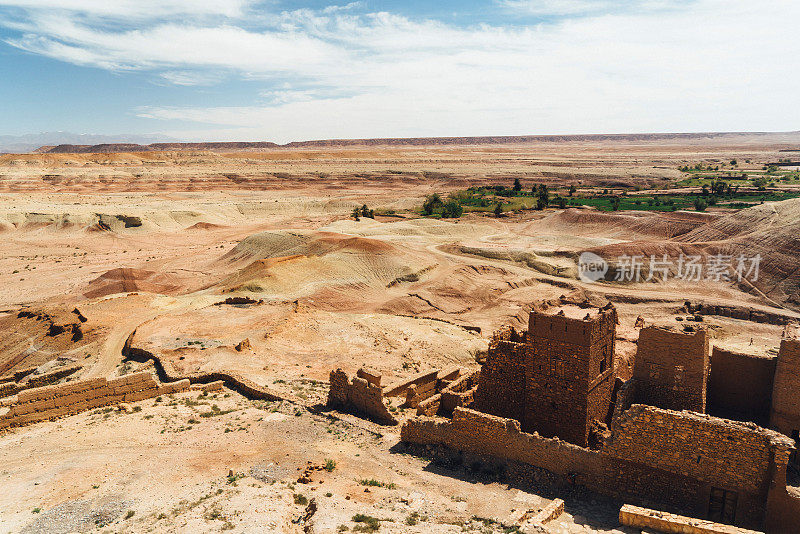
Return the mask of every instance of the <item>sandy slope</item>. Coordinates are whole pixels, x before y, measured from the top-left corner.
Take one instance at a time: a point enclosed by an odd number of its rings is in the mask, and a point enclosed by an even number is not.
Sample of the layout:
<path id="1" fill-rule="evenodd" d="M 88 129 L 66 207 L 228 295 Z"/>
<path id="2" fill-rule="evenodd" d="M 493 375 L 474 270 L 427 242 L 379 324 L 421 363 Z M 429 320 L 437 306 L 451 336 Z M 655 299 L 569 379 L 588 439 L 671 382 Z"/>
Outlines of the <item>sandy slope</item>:
<path id="1" fill-rule="evenodd" d="M 765 145 L 751 139 L 739 143 L 582 143 L 494 146 L 312 148 L 236 154 L 200 152 L 185 153 L 8 155 L 0 157 L 0 373 L 62 361 L 84 366 L 77 376 L 113 376 L 133 371 L 141 364 L 123 360 L 122 349 L 127 340 L 167 361 L 179 373 L 220 370 L 238 373 L 298 400 L 299 404 L 263 405 L 235 395 L 142 402 L 142 412 L 85 414 L 0 434 L 0 531 L 51 531 L 58 519 L 78 531 L 94 509 L 107 515 L 113 531 L 194 532 L 232 526 L 234 531 L 294 531 L 303 507 L 292 503 L 295 492 L 315 497 L 319 505 L 318 532 L 333 532 L 359 511 L 385 519 L 381 532 L 449 532 L 486 529 L 472 515 L 505 521 L 513 508 L 529 507 L 560 495 L 544 484 L 523 488 L 473 483 L 484 475 L 445 468 L 397 452 L 397 431 L 338 414 L 314 415 L 301 408 L 325 399 L 328 371 L 339 366 L 350 372 L 367 363 L 392 380 L 450 364 L 473 368 L 492 331 L 505 323 L 522 326 L 532 303 L 574 291 L 616 302 L 621 314 L 618 362 L 625 367 L 635 350 L 637 315 L 650 324 L 678 324 L 685 299 L 742 306 L 797 319 L 799 201 L 770 204 L 736 213 L 602 214 L 587 210 L 527 212 L 498 219 L 471 214 L 455 222 L 418 219 L 411 212 L 426 194 L 484 183 L 507 183 L 519 176 L 528 188 L 536 183 L 658 183 L 678 177 L 675 167 L 691 161 L 753 158 L 756 162 L 775 158 L 780 144 Z M 586 249 L 611 255 L 759 251 L 764 255 L 763 275 L 755 287 L 713 282 L 653 284 L 584 283 L 576 279 L 576 256 Z M 705 319 L 719 345 L 768 355 L 780 341 L 782 326 L 711 317 Z M 617 505 L 589 496 L 571 496 L 559 532 L 613 530 Z M 297 468 L 333 457 L 339 467 L 310 486 L 297 485 Z M 403 217 L 351 220 L 350 210 L 365 203 L 373 208 L 398 210 Z M 358 478 L 378 478 L 399 487 L 365 492 Z M 213 403 L 236 410 L 217 419 L 198 416 Z M 52 331 L 50 325 L 80 324 L 81 337 Z M 404 522 L 413 511 L 429 519 L 412 527 Z M 252 298 L 252 304 L 219 304 L 231 296 Z M 228 485 L 228 470 L 249 475 Z M 249 348 L 234 348 L 247 338 Z"/>

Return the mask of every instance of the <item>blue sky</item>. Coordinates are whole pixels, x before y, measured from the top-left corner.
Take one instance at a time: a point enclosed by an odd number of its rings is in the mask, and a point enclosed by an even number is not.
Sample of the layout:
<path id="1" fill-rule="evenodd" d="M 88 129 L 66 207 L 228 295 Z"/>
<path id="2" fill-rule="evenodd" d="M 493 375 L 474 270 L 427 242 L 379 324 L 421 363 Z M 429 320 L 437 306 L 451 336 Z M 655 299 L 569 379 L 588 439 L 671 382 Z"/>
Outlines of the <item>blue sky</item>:
<path id="1" fill-rule="evenodd" d="M 796 21 L 800 19 L 800 2 L 789 0 L 754 2 L 747 0 L 574 0 L 364 1 L 360 2 L 228 0 L 0 0 L 0 136 L 59 130 L 96 134 L 157 133 L 189 140 L 293 140 L 331 138 L 691 131 L 783 131 L 800 129 L 800 42 Z"/>

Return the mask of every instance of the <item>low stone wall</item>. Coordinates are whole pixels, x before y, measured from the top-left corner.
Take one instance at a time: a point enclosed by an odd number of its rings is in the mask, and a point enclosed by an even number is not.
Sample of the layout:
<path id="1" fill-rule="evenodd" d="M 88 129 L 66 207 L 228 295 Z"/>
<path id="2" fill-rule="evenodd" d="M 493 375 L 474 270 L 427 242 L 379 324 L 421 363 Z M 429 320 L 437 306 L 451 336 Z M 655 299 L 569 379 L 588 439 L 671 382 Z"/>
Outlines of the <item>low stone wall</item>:
<path id="1" fill-rule="evenodd" d="M 460 375 L 461 367 L 454 367 L 446 370 L 432 370 L 419 373 L 407 379 L 384 386 L 383 395 L 389 397 L 406 395 L 409 388 L 415 387 L 418 396 L 428 391 L 436 390 L 438 381 L 442 380 L 449 381 L 456 379 Z M 430 395 L 423 398 L 419 398 L 419 402 L 429 397 Z"/>
<path id="2" fill-rule="evenodd" d="M 302 404 L 297 398 L 280 394 L 269 388 L 260 385 L 237 373 L 217 371 L 192 373 L 188 375 L 183 375 L 176 372 L 168 360 L 163 360 L 157 355 L 142 349 L 133 347 L 132 343 L 136 330 L 127 339 L 122 351 L 123 356 L 136 361 L 145 362 L 151 359 L 163 380 L 170 382 L 186 379 L 192 384 L 205 384 L 213 382 L 222 381 L 225 386 L 251 399 L 275 401 L 283 400 L 297 404 Z"/>
<path id="3" fill-rule="evenodd" d="M 691 313 L 698 313 L 704 315 L 714 315 L 761 323 L 780 325 L 785 325 L 793 322 L 797 322 L 798 318 L 788 314 L 784 314 L 762 311 L 740 306 L 732 306 L 698 303 L 690 306 L 688 311 Z"/>
<path id="4" fill-rule="evenodd" d="M 0 383 L 11 382 L 17 382 L 26 376 L 36 371 L 37 367 L 30 367 L 15 372 L 9 375 L 5 375 L 0 378 Z"/>
<path id="5" fill-rule="evenodd" d="M 397 424 L 397 420 L 389 412 L 383 401 L 383 389 L 367 380 L 356 376 L 350 380 L 345 372 L 341 368 L 330 373 L 330 384 L 327 407 L 349 410 L 364 414 L 380 423 L 389 424 Z"/>
<path id="6" fill-rule="evenodd" d="M 0 383 L 0 398 L 8 397 L 26 389 L 45 386 L 53 383 L 80 370 L 82 366 L 77 365 L 59 369 L 46 373 L 29 377 L 27 381 L 21 382 L 12 381 Z M 20 379 L 24 379 L 26 376 L 31 375 L 33 371 L 26 370 L 21 374 Z"/>
<path id="7" fill-rule="evenodd" d="M 626 504 L 620 509 L 619 520 L 622 525 L 643 529 L 652 529 L 659 532 L 670 534 L 757 534 L 760 532 L 705 520 L 696 519 Z"/>
<path id="8" fill-rule="evenodd" d="M 195 391 L 201 391 L 206 393 L 216 391 L 222 391 L 224 388 L 224 382 L 220 380 L 208 383 L 199 383 L 190 385 L 190 390 Z"/>
<path id="9" fill-rule="evenodd" d="M 440 409 L 442 397 L 441 393 L 434 395 L 423 401 L 418 404 L 417 409 L 417 415 L 428 416 L 434 416 L 438 414 Z"/>
<path id="10" fill-rule="evenodd" d="M 29 376 L 26 382 L 24 383 L 25 389 L 45 386 L 53 383 L 65 377 L 74 374 L 82 368 L 81 364 L 67 367 L 55 370 L 39 375 Z"/>
<path id="11" fill-rule="evenodd" d="M 5 383 L 0 383 L 0 398 L 8 397 L 15 394 L 19 390 L 17 382 L 7 382 Z"/>
<path id="12" fill-rule="evenodd" d="M 180 392 L 188 389 L 191 383 L 187 380 L 164 384 L 160 382 L 149 372 L 141 372 L 110 380 L 99 378 L 29 389 L 20 392 L 17 396 L 17 402 L 9 407 L 4 413 L 0 413 L 0 428 L 23 425 L 74 414 L 99 407 L 125 402 L 135 402 L 160 395 Z"/>
<path id="13" fill-rule="evenodd" d="M 464 408 L 455 408 L 452 419 L 420 417 L 406 421 L 401 430 L 401 439 L 405 442 L 423 445 L 433 444 L 533 465 L 563 476 L 576 472 L 588 472 L 601 475 L 603 470 L 601 454 L 554 438 L 543 438 L 535 434 L 521 433 L 519 421 L 490 415 Z"/>

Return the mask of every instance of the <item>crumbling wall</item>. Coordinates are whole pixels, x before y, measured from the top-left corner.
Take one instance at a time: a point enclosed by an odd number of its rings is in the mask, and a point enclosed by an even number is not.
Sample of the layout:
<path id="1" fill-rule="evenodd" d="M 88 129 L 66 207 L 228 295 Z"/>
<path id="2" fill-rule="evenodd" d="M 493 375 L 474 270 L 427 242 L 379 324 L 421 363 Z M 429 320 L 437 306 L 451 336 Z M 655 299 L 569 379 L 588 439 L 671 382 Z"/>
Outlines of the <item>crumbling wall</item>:
<path id="1" fill-rule="evenodd" d="M 330 373 L 330 385 L 327 403 L 328 407 L 347 409 L 362 413 L 382 423 L 397 424 L 397 420 L 389 412 L 383 401 L 383 391 L 381 387 L 363 378 L 357 376 L 349 380 L 347 375 L 341 368 Z"/>
<path id="2" fill-rule="evenodd" d="M 608 455 L 675 473 L 680 473 L 716 486 L 755 494 L 766 491 L 771 478 L 770 466 L 773 443 L 785 441 L 785 437 L 773 431 L 762 429 L 751 423 L 741 423 L 690 412 L 676 412 L 643 405 L 633 405 L 618 420 L 611 438 L 602 451 Z"/>
<path id="3" fill-rule="evenodd" d="M 600 453 L 576 446 L 554 438 L 546 438 L 521 432 L 520 423 L 515 420 L 491 415 L 464 408 L 455 408 L 452 420 L 436 418 L 419 417 L 406 422 L 401 429 L 401 438 L 404 442 L 422 444 L 437 444 L 460 450 L 531 464 L 565 476 L 573 472 L 594 473 L 602 473 Z"/>
<path id="4" fill-rule="evenodd" d="M 689 410 L 704 413 L 706 409 L 706 391 L 710 357 L 709 353 L 710 343 L 707 331 L 702 329 L 692 333 L 679 332 L 659 327 L 648 327 L 640 330 L 633 377 L 637 379 L 637 402 L 672 410 Z"/>
<path id="5" fill-rule="evenodd" d="M 704 315 L 714 315 L 726 317 L 730 317 L 742 320 L 760 323 L 765 323 L 777 325 L 783 325 L 790 324 L 797 321 L 796 317 L 786 314 L 757 310 L 750 308 L 739 306 L 730 306 L 701 303 L 694 304 L 688 303 L 687 311 L 691 313 L 696 313 Z"/>
<path id="6" fill-rule="evenodd" d="M 385 386 L 383 392 L 384 397 L 398 396 L 405 395 L 405 407 L 418 408 L 424 406 L 423 413 L 433 409 L 432 413 L 436 413 L 440 399 L 438 393 L 461 375 L 461 368 L 456 366 L 451 368 L 440 370 L 425 371 L 398 382 Z M 436 408 L 431 407 L 436 404 Z"/>
<path id="7" fill-rule="evenodd" d="M 451 414 L 458 407 L 466 407 L 471 405 L 474 399 L 481 373 L 477 371 L 463 376 L 446 387 L 442 391 L 439 411 L 446 415 Z"/>
<path id="8" fill-rule="evenodd" d="M 229 388 L 250 399 L 259 399 L 272 401 L 285 400 L 298 404 L 302 404 L 299 399 L 291 395 L 283 395 L 265 386 L 258 384 L 238 373 L 223 371 L 200 371 L 186 375 L 176 372 L 169 359 L 142 349 L 133 346 L 136 330 L 129 335 L 122 349 L 122 353 L 125 357 L 142 363 L 152 361 L 157 371 L 164 381 L 174 382 L 187 379 L 193 384 L 206 384 L 211 382 L 222 381 Z"/>
<path id="9" fill-rule="evenodd" d="M 618 378 L 617 380 L 616 395 L 613 411 L 612 422 L 612 429 L 616 422 L 619 418 L 626 410 L 633 405 L 636 394 L 636 381 L 633 377 L 625 382 Z"/>
<path id="10" fill-rule="evenodd" d="M 525 411 L 525 376 L 526 354 L 528 349 L 525 332 L 518 332 L 510 327 L 496 332 L 491 339 L 487 354 L 486 362 L 483 366 L 481 371 L 478 388 L 475 394 L 474 405 L 476 409 L 486 413 L 522 421 Z"/>
<path id="11" fill-rule="evenodd" d="M 401 437 L 404 442 L 428 445 L 441 445 L 454 449 L 532 465 L 569 478 L 572 482 L 601 493 L 643 504 L 657 503 L 680 512 L 703 516 L 708 512 L 711 487 L 737 492 L 735 524 L 758 529 L 764 520 L 768 488 L 782 484 L 775 474 L 785 469 L 786 458 L 780 452 L 791 448 L 791 442 L 780 434 L 745 423 L 739 423 L 687 412 L 677 412 L 639 405 L 635 405 L 621 416 L 609 442 L 602 451 L 594 451 L 559 440 L 521 432 L 519 422 L 463 408 L 455 408 L 452 420 L 422 417 L 410 420 L 402 428 Z"/>
<path id="12" fill-rule="evenodd" d="M 622 525 L 649 531 L 651 530 L 668 534 L 760 534 L 756 531 L 722 524 L 707 520 L 692 518 L 655 510 L 638 507 L 626 504 L 620 509 L 619 520 Z"/>
<path id="13" fill-rule="evenodd" d="M 134 402 L 164 394 L 180 392 L 189 388 L 189 380 L 162 384 L 149 372 L 141 372 L 110 380 L 99 378 L 23 390 L 17 396 L 17 402 L 9 407 L 8 411 L 0 416 L 0 428 L 28 424 L 73 414 L 99 407 L 124 402 Z"/>
<path id="14" fill-rule="evenodd" d="M 768 494 L 766 528 L 767 532 L 796 532 L 800 521 L 800 488 L 786 486 L 786 469 L 777 468 Z M 775 458 L 774 462 L 776 466 L 785 466 L 789 460 L 792 449 L 782 448 L 774 452 Z"/>
<path id="15" fill-rule="evenodd" d="M 774 428 L 789 436 L 797 436 L 796 432 L 800 431 L 800 340 L 794 339 L 783 339 L 781 344 L 777 361 L 772 396 L 772 405 L 770 415 L 770 427 Z"/>
<path id="16" fill-rule="evenodd" d="M 74 365 L 54 370 L 49 372 L 31 376 L 34 371 L 18 373 L 23 382 L 9 381 L 0 383 L 0 398 L 7 397 L 15 394 L 26 389 L 45 386 L 53 383 L 80 370 L 83 367 L 79 365 Z"/>
<path id="17" fill-rule="evenodd" d="M 714 347 L 711 355 L 707 394 L 707 412 L 713 415 L 732 419 L 752 421 L 763 426 L 768 425 L 777 358 L 739 353 Z"/>

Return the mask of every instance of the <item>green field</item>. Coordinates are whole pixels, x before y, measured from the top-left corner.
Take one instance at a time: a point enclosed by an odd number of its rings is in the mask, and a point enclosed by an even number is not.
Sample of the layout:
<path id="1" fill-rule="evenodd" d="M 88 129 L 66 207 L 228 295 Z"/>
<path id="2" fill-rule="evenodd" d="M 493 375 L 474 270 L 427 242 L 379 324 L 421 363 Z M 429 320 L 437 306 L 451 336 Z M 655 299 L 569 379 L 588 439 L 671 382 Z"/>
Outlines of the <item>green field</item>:
<path id="1" fill-rule="evenodd" d="M 602 194 L 596 194 L 589 190 L 575 189 L 571 197 L 568 190 L 547 191 L 548 207 L 571 207 L 590 206 L 602 211 L 632 210 L 649 211 L 667 211 L 704 209 L 703 204 L 707 207 L 730 209 L 740 209 L 766 202 L 800 198 L 800 191 L 781 191 L 764 187 L 760 190 L 739 191 L 737 187 L 750 187 L 749 180 L 725 180 L 726 185 L 719 194 L 712 194 L 714 183 L 719 189 L 723 181 L 716 179 L 691 178 L 695 183 L 685 185 L 708 186 L 707 193 L 675 194 L 670 193 L 645 195 L 623 193 L 619 195 L 612 194 L 607 191 Z M 541 208 L 540 193 L 529 191 L 518 191 L 502 186 L 493 187 L 475 187 L 451 193 L 446 197 L 441 197 L 441 202 L 435 204 L 429 214 L 423 209 L 420 214 L 436 218 L 447 217 L 444 208 L 445 203 L 458 204 L 466 212 L 494 212 L 499 204 L 501 212 L 537 209 Z"/>

